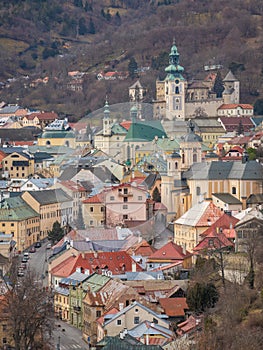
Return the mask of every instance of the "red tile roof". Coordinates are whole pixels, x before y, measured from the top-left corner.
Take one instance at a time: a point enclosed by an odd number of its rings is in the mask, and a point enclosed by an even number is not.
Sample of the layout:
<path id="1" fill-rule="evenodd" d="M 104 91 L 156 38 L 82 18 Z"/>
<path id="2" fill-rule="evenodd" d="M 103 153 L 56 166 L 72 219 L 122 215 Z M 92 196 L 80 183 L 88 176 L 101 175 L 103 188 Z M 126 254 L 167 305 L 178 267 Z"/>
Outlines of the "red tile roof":
<path id="1" fill-rule="evenodd" d="M 132 121 L 128 120 L 127 121 L 125 120 L 123 121 L 119 124 L 127 130 L 129 130 L 129 129 L 131 125 Z"/>
<path id="2" fill-rule="evenodd" d="M 202 319 L 201 317 L 194 317 L 192 314 L 187 320 L 177 325 L 178 328 L 176 332 L 179 336 L 180 335 L 186 334 L 194 330 L 200 326 Z"/>
<path id="3" fill-rule="evenodd" d="M 243 109 L 253 109 L 253 106 L 249 104 L 224 104 L 222 105 L 218 108 L 219 110 L 224 109 L 236 109 L 237 107 L 241 107 Z"/>
<path id="4" fill-rule="evenodd" d="M 228 214 L 225 213 L 217 220 L 206 230 L 199 236 L 204 237 L 212 232 L 218 228 L 219 229 L 228 229 L 234 227 L 239 220 L 233 216 L 228 215 Z"/>
<path id="5" fill-rule="evenodd" d="M 222 213 L 220 209 L 215 206 L 211 201 L 209 204 L 198 221 L 195 226 L 198 227 L 198 226 L 200 227 L 209 226 L 210 223 L 211 225 L 219 219 L 222 215 Z"/>
<path id="6" fill-rule="evenodd" d="M 136 264 L 136 271 L 142 271 L 143 269 L 124 251 L 119 251 L 117 252 L 105 252 L 83 253 L 76 256 L 72 256 L 67 259 L 55 267 L 51 270 L 51 274 L 61 277 L 67 277 L 74 272 L 79 267 L 84 270 L 89 270 L 91 273 L 96 272 L 101 274 L 103 269 L 107 269 L 109 271 L 114 275 L 122 274 L 127 271 L 131 272 L 133 264 Z"/>
<path id="7" fill-rule="evenodd" d="M 156 251 L 156 249 L 149 244 L 146 240 L 142 240 L 142 241 L 134 246 L 129 248 L 127 252 L 131 255 L 134 253 L 136 255 L 140 255 L 145 257 L 149 257 L 150 255 Z"/>
<path id="8" fill-rule="evenodd" d="M 84 200 L 83 203 L 104 203 L 104 201 L 103 194 L 101 193 L 99 194 L 97 194 Z"/>
<path id="9" fill-rule="evenodd" d="M 241 120 L 244 131 L 249 131 L 252 127 L 253 129 L 254 125 L 249 117 L 241 116 L 243 117 L 233 117 L 221 116 L 218 118 L 222 121 L 221 122 L 226 130 L 228 132 L 232 131 L 237 130 L 240 120 Z"/>
<path id="10" fill-rule="evenodd" d="M 32 120 L 36 117 L 40 120 L 53 120 L 58 119 L 58 114 L 53 112 L 35 112 L 25 116 L 28 120 Z"/>
<path id="11" fill-rule="evenodd" d="M 161 298 L 160 297 L 159 302 L 164 311 L 167 316 L 174 317 L 185 316 L 185 310 L 188 310 L 189 308 L 186 302 L 186 298 Z"/>
<path id="12" fill-rule="evenodd" d="M 234 245 L 223 233 L 214 231 L 208 234 L 194 247 L 193 251 L 196 252 L 216 250 L 217 249 L 232 248 L 235 246 Z"/>
<path id="13" fill-rule="evenodd" d="M 191 256 L 191 253 L 187 251 L 184 253 L 182 247 L 178 245 L 171 241 L 170 241 L 154 253 L 153 254 L 149 256 L 148 261 L 161 260 L 167 260 L 173 262 L 177 260 L 183 260 Z"/>

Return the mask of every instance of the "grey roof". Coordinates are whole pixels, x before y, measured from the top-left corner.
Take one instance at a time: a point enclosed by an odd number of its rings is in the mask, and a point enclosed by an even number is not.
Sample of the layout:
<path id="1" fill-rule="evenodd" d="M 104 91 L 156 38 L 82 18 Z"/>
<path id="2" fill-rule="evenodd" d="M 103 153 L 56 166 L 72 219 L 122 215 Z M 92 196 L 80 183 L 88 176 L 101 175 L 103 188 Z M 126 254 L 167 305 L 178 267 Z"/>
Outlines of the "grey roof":
<path id="1" fill-rule="evenodd" d="M 213 193 L 212 195 L 222 201 L 229 204 L 242 204 L 240 200 L 239 200 L 235 197 L 232 195 L 228 193 Z"/>
<path id="2" fill-rule="evenodd" d="M 263 180 L 263 167 L 259 162 L 255 161 L 249 161 L 245 163 L 234 161 L 229 161 L 225 162 L 219 161 L 213 161 L 208 163 L 194 163 L 188 171 L 184 173 L 184 177 L 188 179 L 203 180 L 215 180 L 230 179 L 253 180 Z"/>
<path id="3" fill-rule="evenodd" d="M 117 251 L 121 250 L 123 246 L 126 242 L 123 240 L 113 240 L 93 241 L 77 241 L 73 240 L 72 245 L 76 250 L 81 251 L 106 251 L 104 252 L 113 251 Z"/>
<path id="4" fill-rule="evenodd" d="M 263 194 L 251 194 L 248 198 L 246 202 L 248 203 L 246 204 L 263 204 Z"/>
<path id="5" fill-rule="evenodd" d="M 156 279 L 160 280 L 160 279 L 164 280 L 164 276 L 162 271 L 143 271 L 141 272 L 127 272 L 125 273 L 126 279 L 131 281 L 150 280 L 156 280 Z"/>
<path id="6" fill-rule="evenodd" d="M 38 202 L 42 205 L 53 203 L 62 202 L 72 201 L 72 198 L 61 189 L 53 189 L 49 190 L 45 190 L 35 191 L 30 192 L 31 196 Z"/>
<path id="7" fill-rule="evenodd" d="M 146 185 L 148 189 L 151 189 L 155 183 L 157 179 L 160 179 L 160 175 L 155 173 L 150 173 L 144 180 L 142 183 L 142 185 Z"/>
<path id="8" fill-rule="evenodd" d="M 9 142 L 16 141 L 36 141 L 38 136 L 39 135 L 40 135 L 42 131 L 38 128 L 32 127 L 33 128 L 28 128 L 12 129 L 14 128 L 7 129 L 1 128 L 0 131 L 0 137 L 2 142 L 6 142 L 11 141 Z"/>
<path id="9" fill-rule="evenodd" d="M 229 71 L 223 80 L 224 82 L 229 81 L 227 82 L 232 81 L 237 81 L 237 80 L 231 71 Z"/>
<path id="10" fill-rule="evenodd" d="M 0 110 L 0 114 L 9 114 L 14 113 L 18 110 L 22 108 L 16 105 L 9 105 L 7 106 L 6 106 L 1 109 Z"/>
<path id="11" fill-rule="evenodd" d="M 76 167 L 77 166 L 70 166 L 66 168 L 65 168 L 59 178 L 59 181 L 67 181 L 72 179 L 81 169 Z"/>
<path id="12" fill-rule="evenodd" d="M 69 276 L 62 279 L 61 279 L 60 283 L 63 284 L 75 286 L 78 285 L 84 281 L 89 278 L 89 274 L 82 273 L 78 272 L 75 272 Z"/>
<path id="13" fill-rule="evenodd" d="M 148 321 L 144 321 L 130 330 L 128 330 L 128 334 L 129 334 L 133 337 L 138 339 L 139 338 L 146 334 L 153 335 L 153 334 L 157 335 L 161 333 L 162 334 L 167 336 L 167 338 L 172 337 L 173 337 L 173 331 L 170 330 L 164 327 L 157 324 L 152 323 Z"/>

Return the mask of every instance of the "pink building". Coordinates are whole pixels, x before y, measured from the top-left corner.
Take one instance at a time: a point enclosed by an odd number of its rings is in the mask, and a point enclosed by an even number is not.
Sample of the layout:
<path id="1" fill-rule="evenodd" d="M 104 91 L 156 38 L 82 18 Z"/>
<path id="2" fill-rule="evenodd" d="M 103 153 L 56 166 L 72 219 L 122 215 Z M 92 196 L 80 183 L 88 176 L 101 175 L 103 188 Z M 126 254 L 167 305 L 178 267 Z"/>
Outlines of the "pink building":
<path id="1" fill-rule="evenodd" d="M 142 223 L 146 221 L 153 216 L 153 212 L 154 202 L 149 199 L 149 195 L 144 187 L 137 186 L 130 184 L 120 184 L 120 185 L 111 187 L 111 189 L 107 190 L 105 194 L 106 218 L 106 225 L 109 226 L 124 225 L 128 221 L 134 221 Z"/>

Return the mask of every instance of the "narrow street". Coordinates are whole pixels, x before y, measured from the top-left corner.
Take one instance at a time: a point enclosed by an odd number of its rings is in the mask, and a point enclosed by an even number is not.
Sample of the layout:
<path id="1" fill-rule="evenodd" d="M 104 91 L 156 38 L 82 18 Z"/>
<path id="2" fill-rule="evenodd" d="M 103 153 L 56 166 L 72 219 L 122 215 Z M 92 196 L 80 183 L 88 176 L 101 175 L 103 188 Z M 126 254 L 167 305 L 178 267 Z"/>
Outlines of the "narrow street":
<path id="1" fill-rule="evenodd" d="M 60 320 L 55 319 L 55 327 L 53 333 L 53 340 L 54 350 L 74 350 L 72 349 L 81 350 L 85 350 L 89 349 L 88 344 L 82 339 L 82 335 L 81 331 L 70 325 Z M 46 272 L 47 270 L 48 258 L 51 253 L 51 250 L 46 248 L 48 241 L 42 243 L 41 247 L 37 249 L 35 253 L 30 253 L 30 258 L 28 264 L 28 268 L 34 269 L 39 277 L 39 281 L 42 283 L 45 288 L 48 284 L 48 280 Z"/>

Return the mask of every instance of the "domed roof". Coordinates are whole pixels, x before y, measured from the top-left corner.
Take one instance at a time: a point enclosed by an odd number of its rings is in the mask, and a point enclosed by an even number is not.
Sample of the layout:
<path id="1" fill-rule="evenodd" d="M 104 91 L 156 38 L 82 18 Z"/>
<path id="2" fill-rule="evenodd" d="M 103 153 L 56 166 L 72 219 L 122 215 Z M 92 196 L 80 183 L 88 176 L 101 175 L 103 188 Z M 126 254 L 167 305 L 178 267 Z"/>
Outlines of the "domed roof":
<path id="1" fill-rule="evenodd" d="M 173 151 L 172 155 L 171 153 L 169 157 L 172 158 L 181 158 L 180 154 L 175 151 Z"/>
<path id="2" fill-rule="evenodd" d="M 194 132 L 195 127 L 192 121 L 190 119 L 188 125 L 189 129 L 188 133 L 183 136 L 182 137 L 183 142 L 202 142 L 202 138 Z"/>

